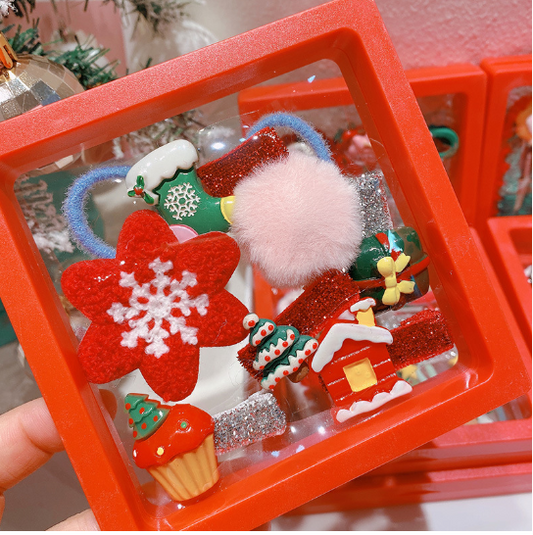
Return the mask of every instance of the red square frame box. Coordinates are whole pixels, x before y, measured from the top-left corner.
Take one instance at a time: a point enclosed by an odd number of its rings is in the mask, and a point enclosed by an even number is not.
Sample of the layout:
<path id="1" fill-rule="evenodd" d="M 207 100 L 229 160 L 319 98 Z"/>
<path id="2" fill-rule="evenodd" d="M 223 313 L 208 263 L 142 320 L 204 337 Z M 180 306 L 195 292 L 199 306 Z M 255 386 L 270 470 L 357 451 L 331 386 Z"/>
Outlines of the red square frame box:
<path id="1" fill-rule="evenodd" d="M 1 123 L 0 172 L 0 297 L 56 424 L 74 468 L 102 530 L 207 529 L 250 529 L 302 504 L 528 391 L 529 378 L 486 273 L 480 266 L 480 259 L 459 205 L 376 6 L 371 0 L 336 0 Z M 451 327 L 462 358 L 454 368 L 415 388 L 414 392 L 373 417 L 337 427 L 333 425 L 288 446 L 276 457 L 223 477 L 216 492 L 189 506 L 157 506 L 147 501 L 112 422 L 84 376 L 76 356 L 77 342 L 13 193 L 13 183 L 22 173 L 147 125 L 223 97 L 323 58 L 333 60 L 339 65 L 367 131 L 377 142 L 383 170 L 405 221 L 416 229 L 432 261 L 431 276 L 435 296 Z"/>

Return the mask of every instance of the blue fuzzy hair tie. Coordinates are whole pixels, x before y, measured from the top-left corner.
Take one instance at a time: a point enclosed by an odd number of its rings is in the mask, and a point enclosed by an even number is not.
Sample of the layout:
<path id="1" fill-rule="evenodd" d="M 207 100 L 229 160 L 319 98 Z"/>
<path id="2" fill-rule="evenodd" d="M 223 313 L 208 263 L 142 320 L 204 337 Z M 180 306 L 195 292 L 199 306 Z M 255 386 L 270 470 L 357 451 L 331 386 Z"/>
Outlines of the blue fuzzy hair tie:
<path id="1" fill-rule="evenodd" d="M 319 159 L 329 162 L 332 160 L 330 151 L 322 136 L 317 131 L 301 118 L 291 114 L 278 112 L 270 114 L 262 117 L 259 121 L 252 126 L 246 137 L 249 138 L 264 128 L 271 127 L 271 128 L 280 127 L 289 128 L 299 135 L 313 150 Z"/>
<path id="2" fill-rule="evenodd" d="M 98 237 L 94 233 L 90 227 L 85 212 L 85 208 L 89 193 L 95 184 L 102 182 L 125 177 L 130 168 L 126 166 L 116 166 L 97 168 L 92 170 L 79 177 L 70 188 L 63 204 L 63 212 L 68 224 L 73 239 L 79 248 L 94 256 L 101 258 L 115 258 L 116 253 L 115 249 Z"/>

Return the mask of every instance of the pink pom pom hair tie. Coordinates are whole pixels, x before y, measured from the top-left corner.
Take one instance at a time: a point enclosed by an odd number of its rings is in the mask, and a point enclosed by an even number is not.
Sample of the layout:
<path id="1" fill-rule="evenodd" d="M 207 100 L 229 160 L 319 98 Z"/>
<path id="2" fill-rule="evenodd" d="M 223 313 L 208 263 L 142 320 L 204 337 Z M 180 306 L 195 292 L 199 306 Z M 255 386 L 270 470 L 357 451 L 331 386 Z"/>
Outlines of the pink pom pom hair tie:
<path id="1" fill-rule="evenodd" d="M 280 288 L 304 286 L 327 271 L 348 269 L 358 253 L 363 234 L 358 191 L 353 180 L 344 176 L 332 160 L 328 147 L 320 134 L 299 117 L 283 113 L 275 113 L 264 117 L 252 127 L 249 136 L 266 127 L 272 128 L 276 127 L 291 128 L 315 153 L 311 154 L 297 150 L 257 168 L 237 184 L 234 191 L 235 202 L 233 207 L 231 233 L 250 262 L 257 266 L 271 285 Z"/>
<path id="2" fill-rule="evenodd" d="M 231 233 L 250 262 L 258 266 L 269 283 L 276 287 L 301 287 L 330 269 L 347 269 L 357 256 L 362 235 L 358 192 L 353 181 L 343 175 L 335 164 L 304 153 L 294 152 L 284 158 L 265 165 L 240 181 L 234 190 L 235 202 L 232 217 Z"/>

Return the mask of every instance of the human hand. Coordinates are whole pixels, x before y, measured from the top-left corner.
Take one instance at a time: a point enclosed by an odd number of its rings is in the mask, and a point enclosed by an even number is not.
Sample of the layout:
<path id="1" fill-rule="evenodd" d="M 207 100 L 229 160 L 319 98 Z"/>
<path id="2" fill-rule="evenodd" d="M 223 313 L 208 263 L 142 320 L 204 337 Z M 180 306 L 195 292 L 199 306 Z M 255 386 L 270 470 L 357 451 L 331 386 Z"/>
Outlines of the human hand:
<path id="1" fill-rule="evenodd" d="M 48 461 L 54 453 L 61 451 L 65 448 L 43 399 L 39 398 L 16 408 L 0 416 L 0 521 L 5 507 L 5 501 L 4 492 L 15 485 Z M 86 510 L 49 529 L 63 531 L 93 531 L 100 530 L 92 511 Z"/>

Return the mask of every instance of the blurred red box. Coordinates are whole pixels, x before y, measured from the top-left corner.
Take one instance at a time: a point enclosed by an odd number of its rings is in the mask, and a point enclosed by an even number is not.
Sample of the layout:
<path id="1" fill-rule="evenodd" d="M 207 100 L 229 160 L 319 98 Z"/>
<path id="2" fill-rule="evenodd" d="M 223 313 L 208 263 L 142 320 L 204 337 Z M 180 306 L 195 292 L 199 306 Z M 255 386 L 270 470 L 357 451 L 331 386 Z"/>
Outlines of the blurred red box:
<path id="1" fill-rule="evenodd" d="M 532 72 L 531 55 L 524 56 L 486 59 L 481 64 L 488 77 L 487 109 L 484 135 L 480 182 L 480 193 L 477 208 L 475 225 L 483 241 L 528 346 L 531 352 L 532 324 L 532 299 L 531 286 L 523 270 L 532 264 L 531 255 L 531 215 L 520 215 L 495 217 L 498 212 L 498 204 L 505 174 L 510 166 L 505 159 L 511 149 L 507 144 L 515 129 L 514 123 L 516 112 L 513 108 L 523 100 L 524 106 L 531 102 L 531 80 Z M 529 173 L 531 178 L 531 161 L 529 161 Z M 525 91 L 521 97 L 520 89 Z"/>

